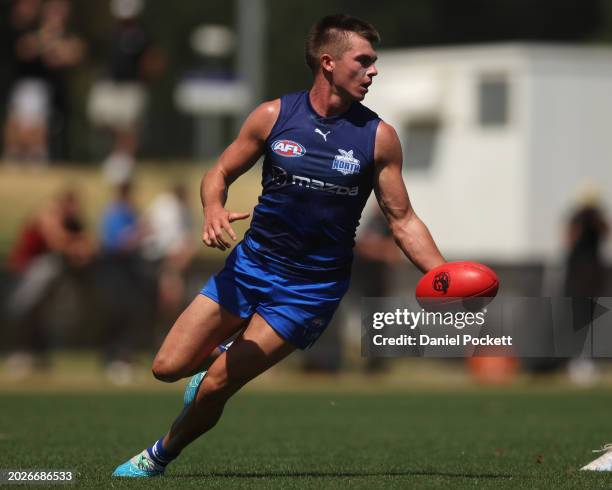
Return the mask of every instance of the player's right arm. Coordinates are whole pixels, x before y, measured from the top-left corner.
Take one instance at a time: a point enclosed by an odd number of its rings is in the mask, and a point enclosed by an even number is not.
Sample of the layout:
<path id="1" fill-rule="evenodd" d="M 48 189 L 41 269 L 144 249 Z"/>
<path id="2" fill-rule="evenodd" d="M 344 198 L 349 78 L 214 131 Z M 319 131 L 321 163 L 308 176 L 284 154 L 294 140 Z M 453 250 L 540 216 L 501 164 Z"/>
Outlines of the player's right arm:
<path id="1" fill-rule="evenodd" d="M 231 212 L 225 208 L 229 186 L 241 175 L 251 168 L 264 152 L 265 142 L 277 119 L 280 111 L 280 99 L 260 104 L 248 117 L 242 127 L 236 139 L 227 147 L 211 170 L 206 173 L 202 179 L 200 192 L 204 216 L 203 232 L 202 239 L 207 246 L 224 250 L 230 247 L 230 243 L 224 235 L 223 230 L 235 241 L 237 237 L 230 224 L 236 220 L 248 218 L 250 213 L 243 213 Z"/>
<path id="2" fill-rule="evenodd" d="M 412 207 L 402 176 L 402 151 L 400 141 L 393 127 L 381 120 L 377 130 L 375 148 L 375 159 L 376 169 L 374 183 L 374 190 L 380 207 L 388 221 L 394 240 L 410 261 L 424 273 L 445 262 L 427 227 L 419 218 Z"/>

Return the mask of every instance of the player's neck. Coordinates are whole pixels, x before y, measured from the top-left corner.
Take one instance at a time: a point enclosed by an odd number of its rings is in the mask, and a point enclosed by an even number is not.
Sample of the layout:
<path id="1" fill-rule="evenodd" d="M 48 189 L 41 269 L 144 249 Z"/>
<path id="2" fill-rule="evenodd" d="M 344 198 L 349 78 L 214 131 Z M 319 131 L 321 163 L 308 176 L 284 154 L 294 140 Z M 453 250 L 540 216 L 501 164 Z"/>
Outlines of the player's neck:
<path id="1" fill-rule="evenodd" d="M 330 85 L 315 82 L 309 92 L 309 99 L 312 107 L 318 115 L 325 117 L 333 117 L 344 113 L 349 110 L 353 102 L 352 100 L 348 100 L 335 91 L 333 89 Z"/>

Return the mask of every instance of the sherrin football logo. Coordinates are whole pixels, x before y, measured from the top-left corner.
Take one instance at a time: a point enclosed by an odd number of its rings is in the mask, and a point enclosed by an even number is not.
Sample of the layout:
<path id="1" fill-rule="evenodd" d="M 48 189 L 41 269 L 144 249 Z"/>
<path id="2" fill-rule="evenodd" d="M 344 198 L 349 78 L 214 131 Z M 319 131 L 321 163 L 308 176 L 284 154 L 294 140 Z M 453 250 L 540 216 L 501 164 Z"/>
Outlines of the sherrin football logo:
<path id="1" fill-rule="evenodd" d="M 294 158 L 301 157 L 306 153 L 306 149 L 300 144 L 294 141 L 290 140 L 277 140 L 272 143 L 271 148 L 275 153 L 284 157 Z"/>
<path id="2" fill-rule="evenodd" d="M 432 286 L 434 290 L 438 292 L 441 292 L 446 295 L 450 285 L 450 275 L 446 272 L 442 271 L 435 275 Z"/>

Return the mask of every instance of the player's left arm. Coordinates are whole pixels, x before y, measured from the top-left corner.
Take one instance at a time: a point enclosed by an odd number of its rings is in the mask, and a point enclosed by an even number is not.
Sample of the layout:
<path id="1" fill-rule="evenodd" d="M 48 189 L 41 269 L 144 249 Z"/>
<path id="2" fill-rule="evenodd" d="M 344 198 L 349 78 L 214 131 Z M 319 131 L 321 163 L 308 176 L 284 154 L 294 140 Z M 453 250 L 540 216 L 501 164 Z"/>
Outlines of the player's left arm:
<path id="1" fill-rule="evenodd" d="M 379 204 L 389 224 L 395 242 L 416 267 L 425 272 L 445 262 L 428 229 L 416 214 L 411 204 L 402 176 L 402 151 L 399 139 L 393 127 L 381 120 L 376 133 L 374 190 Z"/>

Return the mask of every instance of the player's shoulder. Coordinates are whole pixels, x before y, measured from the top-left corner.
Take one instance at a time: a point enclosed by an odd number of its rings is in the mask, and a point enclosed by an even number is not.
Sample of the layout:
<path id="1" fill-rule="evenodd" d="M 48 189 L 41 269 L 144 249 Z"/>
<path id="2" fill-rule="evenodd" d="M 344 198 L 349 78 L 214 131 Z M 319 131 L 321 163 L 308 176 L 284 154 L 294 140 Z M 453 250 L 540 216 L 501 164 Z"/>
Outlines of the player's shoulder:
<path id="1" fill-rule="evenodd" d="M 395 159 L 399 156 L 401 161 L 401 144 L 397 133 L 394 127 L 383 120 L 380 120 L 377 129 L 375 141 L 375 160 L 380 161 L 385 161 Z"/>
<path id="2" fill-rule="evenodd" d="M 268 120 L 272 119 L 276 120 L 280 112 L 281 104 L 281 98 L 277 98 L 271 100 L 265 101 L 258 105 L 253 111 L 250 115 L 263 120 Z"/>
<path id="3" fill-rule="evenodd" d="M 283 115 L 290 114 L 296 111 L 300 103 L 303 102 L 306 91 L 290 93 L 285 94 L 280 97 L 266 101 L 258 105 L 251 113 L 247 121 L 247 126 L 256 132 L 260 136 L 265 140 L 276 123 Z"/>
<path id="4" fill-rule="evenodd" d="M 377 145 L 378 143 L 387 144 L 399 144 L 399 138 L 397 132 L 393 126 L 385 121 L 381 119 L 379 123 L 377 128 L 376 139 Z"/>
<path id="5" fill-rule="evenodd" d="M 256 110 L 266 111 L 273 114 L 278 117 L 282 109 L 283 111 L 295 109 L 297 105 L 304 103 L 306 97 L 309 92 L 305 90 L 301 90 L 301 91 L 285 93 L 278 98 L 262 103 Z"/>
<path id="6" fill-rule="evenodd" d="M 280 99 L 273 99 L 259 104 L 250 114 L 243 127 L 243 133 L 258 140 L 265 140 L 279 117 L 281 104 Z"/>

